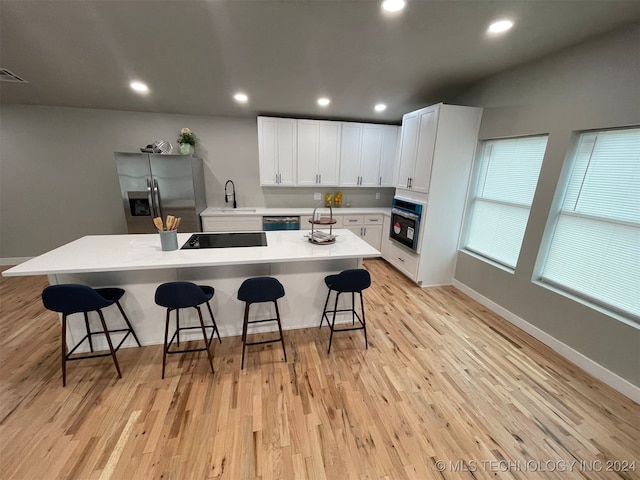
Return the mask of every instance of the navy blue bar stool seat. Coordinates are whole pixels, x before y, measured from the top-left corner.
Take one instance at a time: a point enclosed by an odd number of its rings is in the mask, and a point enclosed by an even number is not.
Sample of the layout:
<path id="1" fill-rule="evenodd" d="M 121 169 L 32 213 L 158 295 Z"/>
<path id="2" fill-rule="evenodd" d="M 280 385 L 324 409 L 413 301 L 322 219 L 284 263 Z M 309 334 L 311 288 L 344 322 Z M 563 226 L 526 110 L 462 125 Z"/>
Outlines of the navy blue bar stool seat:
<path id="1" fill-rule="evenodd" d="M 369 272 L 364 269 L 349 269 L 341 272 L 341 273 L 325 277 L 325 283 L 328 288 L 328 292 L 322 314 L 320 326 L 321 328 L 325 319 L 331 330 L 328 353 L 330 353 L 333 336 L 334 332 L 340 332 L 358 330 L 364 330 L 365 342 L 365 347 L 368 348 L 368 344 L 366 326 L 365 315 L 362 291 L 370 287 L 371 283 L 371 278 Z M 335 329 L 336 314 L 340 312 L 352 312 L 352 323 L 353 327 Z M 338 302 L 339 296 L 344 293 L 351 293 L 351 308 L 338 309 Z M 326 310 L 327 308 L 332 290 L 336 292 L 335 303 L 333 309 Z M 355 297 L 355 293 L 358 293 L 360 297 L 360 305 L 361 317 L 356 310 Z M 328 312 L 333 314 L 331 323 L 329 320 Z M 357 318 L 359 322 L 359 326 L 354 326 Z"/>
<path id="2" fill-rule="evenodd" d="M 131 333 L 139 347 L 140 343 L 130 322 L 119 301 L 126 291 L 119 288 L 101 288 L 95 289 L 85 285 L 75 284 L 61 284 L 48 286 L 42 291 L 42 300 L 45 308 L 62 314 L 61 357 L 63 386 L 66 386 L 66 361 L 77 360 L 111 355 L 119 377 L 121 379 L 121 372 L 115 353 Z M 74 346 L 68 351 L 66 340 L 67 317 L 76 313 L 83 313 L 85 323 L 86 335 Z M 89 343 L 90 351 L 95 352 L 92 339 L 93 335 L 105 335 L 109 348 L 109 353 L 85 355 L 72 357 L 72 355 L 85 340 Z M 108 329 L 101 310 L 116 303 L 126 323 L 127 328 Z M 98 313 L 104 331 L 91 331 L 89 323 L 88 313 L 94 311 Z M 110 333 L 126 333 L 114 349 Z"/>
<path id="3" fill-rule="evenodd" d="M 281 341 L 285 363 L 287 360 L 277 300 L 285 295 L 284 287 L 278 280 L 272 277 L 256 277 L 245 280 L 239 288 L 237 298 L 245 303 L 244 317 L 242 339 L 243 344 L 242 355 L 242 370 L 244 367 L 244 362 L 246 346 L 256 345 L 276 342 Z M 277 322 L 280 337 L 263 341 L 247 342 L 248 328 L 249 324 L 268 322 L 273 322 Z M 254 303 L 263 303 L 266 302 L 274 302 L 276 317 L 272 318 L 257 320 L 249 320 L 250 305 Z"/>
<path id="4" fill-rule="evenodd" d="M 162 283 L 155 291 L 155 303 L 166 308 L 166 317 L 163 355 L 162 376 L 164 380 L 167 354 L 206 351 L 211 371 L 215 373 L 210 349 L 215 333 L 221 343 L 221 339 L 209 301 L 213 298 L 215 291 L 213 287 L 197 285 L 191 282 L 181 281 Z M 180 349 L 180 331 L 201 329 L 205 343 L 204 347 Z M 180 327 L 180 309 L 195 308 L 198 313 L 200 326 Z M 170 312 L 176 310 L 176 328 L 170 340 L 168 336 L 170 320 Z M 205 325 L 200 306 L 206 304 L 212 320 L 212 325 Z M 206 328 L 212 328 L 211 337 L 207 337 Z M 170 350 L 175 339 L 177 348 Z"/>

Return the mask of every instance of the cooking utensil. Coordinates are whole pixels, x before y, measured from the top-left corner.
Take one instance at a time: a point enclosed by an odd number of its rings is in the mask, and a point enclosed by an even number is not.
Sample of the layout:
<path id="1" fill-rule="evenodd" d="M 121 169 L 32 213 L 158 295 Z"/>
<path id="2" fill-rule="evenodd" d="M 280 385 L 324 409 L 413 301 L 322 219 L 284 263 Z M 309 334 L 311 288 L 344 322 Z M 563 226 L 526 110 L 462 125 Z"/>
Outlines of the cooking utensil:
<path id="1" fill-rule="evenodd" d="M 176 218 L 172 215 L 167 215 L 166 220 L 166 224 L 167 230 L 173 230 L 173 226 L 175 219 Z"/>
<path id="2" fill-rule="evenodd" d="M 164 230 L 164 226 L 161 217 L 155 217 L 153 220 L 153 222 L 157 229 L 161 231 Z"/>
<path id="3" fill-rule="evenodd" d="M 177 217 L 174 225 L 174 229 L 177 231 L 181 221 L 181 217 Z"/>

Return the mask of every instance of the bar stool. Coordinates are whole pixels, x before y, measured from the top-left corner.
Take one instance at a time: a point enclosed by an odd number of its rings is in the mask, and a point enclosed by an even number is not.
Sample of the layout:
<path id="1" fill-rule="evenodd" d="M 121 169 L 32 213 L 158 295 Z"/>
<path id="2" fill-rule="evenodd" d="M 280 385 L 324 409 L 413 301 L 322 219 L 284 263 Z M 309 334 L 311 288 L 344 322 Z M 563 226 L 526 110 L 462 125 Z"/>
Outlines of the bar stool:
<path id="1" fill-rule="evenodd" d="M 164 380 L 167 354 L 206 351 L 211 371 L 215 374 L 210 347 L 216 333 L 221 344 L 220 335 L 209 302 L 213 297 L 215 292 L 213 287 L 197 285 L 191 282 L 181 281 L 162 283 L 157 288 L 155 294 L 155 303 L 166 308 L 166 317 L 163 354 L 162 376 Z M 178 349 L 170 350 L 172 344 L 176 339 L 178 348 L 180 331 L 201 329 L 205 343 L 204 347 L 185 349 Z M 179 310 L 185 308 L 195 308 L 198 313 L 200 324 L 199 326 L 180 327 L 180 317 Z M 169 341 L 168 336 L 171 310 L 176 310 L 176 329 Z M 200 306 L 206 302 L 212 321 L 212 325 L 205 325 Z M 207 337 L 206 328 L 212 328 L 211 337 Z"/>
<path id="2" fill-rule="evenodd" d="M 364 269 L 349 269 L 337 274 L 325 277 L 325 282 L 329 290 L 326 299 L 321 319 L 320 328 L 321 328 L 325 318 L 331 330 L 328 352 L 329 354 L 331 349 L 332 339 L 334 332 L 340 332 L 358 330 L 364 330 L 365 341 L 365 345 L 368 350 L 367 334 L 362 291 L 368 288 L 371 284 L 371 280 L 369 272 Z M 355 325 L 355 319 L 358 319 L 360 326 L 348 328 L 335 329 L 336 312 L 352 312 L 352 324 Z M 351 293 L 351 308 L 338 309 L 338 300 L 341 293 Z M 327 310 L 329 299 L 332 291 L 336 292 L 335 304 L 333 309 Z M 356 291 L 360 296 L 361 318 L 356 311 L 355 302 L 355 295 Z M 332 323 L 330 322 L 327 313 L 333 313 Z"/>
<path id="3" fill-rule="evenodd" d="M 285 363 L 287 361 L 286 352 L 283 337 L 277 300 L 285 295 L 284 287 L 277 279 L 270 277 L 256 277 L 245 280 L 239 288 L 237 298 L 245 303 L 244 317 L 242 339 L 243 344 L 241 369 L 244 369 L 245 347 L 249 346 L 276 342 L 280 341 L 282 345 Z M 256 342 L 247 343 L 247 332 L 249 324 L 267 322 L 276 321 L 278 326 L 280 337 L 274 339 Z M 249 315 L 250 305 L 254 303 L 262 303 L 264 302 L 273 302 L 275 306 L 276 317 L 262 320 L 249 320 Z"/>
<path id="4" fill-rule="evenodd" d="M 45 308 L 62 314 L 61 355 L 63 386 L 66 386 L 66 365 L 67 361 L 107 356 L 111 356 L 119 377 L 122 378 L 120 369 L 115 353 L 131 333 L 139 347 L 141 345 L 132 326 L 119 301 L 126 291 L 119 288 L 102 288 L 94 289 L 86 285 L 74 284 L 61 284 L 46 287 L 42 293 L 42 300 Z M 67 352 L 66 334 L 67 328 L 67 317 L 75 313 L 83 313 L 85 322 L 86 334 L 71 350 Z M 105 335 L 109 348 L 109 353 L 77 356 L 72 358 L 71 356 L 84 341 L 88 340 L 90 351 L 94 353 L 92 335 Z M 127 328 L 113 329 L 108 329 L 101 309 L 112 305 L 116 304 L 126 323 Z M 92 332 L 89 325 L 88 312 L 98 312 L 102 326 L 104 331 Z M 110 334 L 126 332 L 119 344 L 114 349 Z"/>

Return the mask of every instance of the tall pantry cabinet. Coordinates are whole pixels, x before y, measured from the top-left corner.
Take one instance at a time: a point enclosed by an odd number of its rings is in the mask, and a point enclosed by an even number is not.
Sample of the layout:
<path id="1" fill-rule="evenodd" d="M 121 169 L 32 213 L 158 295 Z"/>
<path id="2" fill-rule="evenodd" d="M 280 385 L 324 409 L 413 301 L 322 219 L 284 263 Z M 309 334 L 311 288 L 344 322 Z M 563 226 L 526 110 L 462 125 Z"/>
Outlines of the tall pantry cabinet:
<path id="1" fill-rule="evenodd" d="M 482 112 L 482 108 L 437 104 L 406 114 L 403 118 L 396 181 L 396 195 L 426 203 L 426 209 L 422 214 L 419 237 L 420 249 L 419 255 L 392 241 L 389 245 L 387 260 L 412 279 L 423 286 L 451 284 L 453 276 L 472 163 L 475 151 Z"/>

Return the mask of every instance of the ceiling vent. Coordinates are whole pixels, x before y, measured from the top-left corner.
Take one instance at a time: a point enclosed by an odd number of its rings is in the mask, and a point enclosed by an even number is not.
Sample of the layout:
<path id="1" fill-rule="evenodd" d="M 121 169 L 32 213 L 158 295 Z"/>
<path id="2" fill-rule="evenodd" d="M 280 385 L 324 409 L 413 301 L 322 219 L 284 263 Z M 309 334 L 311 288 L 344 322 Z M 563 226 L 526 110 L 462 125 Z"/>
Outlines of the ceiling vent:
<path id="1" fill-rule="evenodd" d="M 28 81 L 15 74 L 9 70 L 5 68 L 0 68 L 0 81 L 6 82 L 23 83 L 29 83 Z"/>

